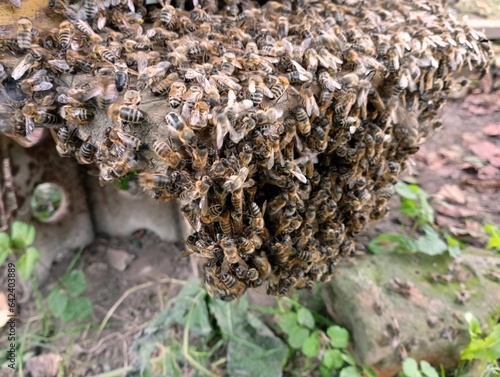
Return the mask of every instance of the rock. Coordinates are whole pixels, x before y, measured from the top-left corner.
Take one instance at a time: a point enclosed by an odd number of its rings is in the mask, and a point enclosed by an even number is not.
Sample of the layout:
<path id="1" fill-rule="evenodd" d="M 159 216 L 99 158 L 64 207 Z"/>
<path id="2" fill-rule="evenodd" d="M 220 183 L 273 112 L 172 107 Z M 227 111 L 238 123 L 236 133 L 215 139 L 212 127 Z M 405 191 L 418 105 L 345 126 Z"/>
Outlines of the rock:
<path id="1" fill-rule="evenodd" d="M 426 360 L 437 366 L 452 367 L 456 365 L 461 350 L 468 343 L 469 338 L 463 314 L 470 311 L 484 323 L 493 310 L 500 305 L 500 285 L 497 279 L 490 279 L 500 272 L 500 257 L 484 250 L 468 249 L 455 262 L 447 257 L 431 257 L 424 255 L 369 255 L 359 258 L 353 264 L 341 263 L 332 281 L 323 287 L 323 295 L 328 310 L 340 324 L 348 328 L 352 335 L 354 346 L 354 354 L 360 364 L 371 364 L 377 371 L 379 377 L 394 376 L 401 367 L 401 357 L 405 354 L 418 360 Z M 411 287 L 404 296 L 395 288 L 394 280 L 409 283 Z"/>
<path id="2" fill-rule="evenodd" d="M 94 232 L 85 191 L 77 163 L 71 159 L 62 159 L 55 150 L 50 140 L 45 140 L 30 148 L 23 148 L 16 143 L 9 140 L 8 149 L 18 207 L 15 219 L 35 225 L 36 235 L 34 246 L 40 250 L 41 259 L 37 266 L 37 271 L 40 283 L 44 281 L 54 260 L 59 260 L 69 253 L 92 242 L 94 238 Z M 37 184 L 51 182 L 61 186 L 66 195 L 68 203 L 68 212 L 59 222 L 51 224 L 40 222 L 33 218 L 29 210 L 30 196 Z"/>
<path id="3" fill-rule="evenodd" d="M 44 354 L 30 358 L 26 363 L 25 369 L 25 373 L 33 377 L 54 377 L 58 376 L 59 372 L 59 364 L 62 360 L 62 356 L 52 353 Z"/>
<path id="4" fill-rule="evenodd" d="M 109 265 L 115 269 L 119 271 L 124 271 L 130 263 L 135 257 L 134 255 L 122 250 L 118 250 L 110 248 L 111 249 L 107 249 L 107 256 Z"/>
<path id="5" fill-rule="evenodd" d="M 117 188 L 110 183 L 104 187 L 99 186 L 97 178 L 89 176 L 87 179 L 90 199 L 90 205 L 94 220 L 95 229 L 97 233 L 102 233 L 112 236 L 127 236 L 133 232 L 140 229 L 147 229 L 156 233 L 162 240 L 169 241 L 176 241 L 183 236 L 183 223 L 178 209 L 178 205 L 175 201 L 164 203 L 155 202 L 142 193 L 132 194 Z"/>

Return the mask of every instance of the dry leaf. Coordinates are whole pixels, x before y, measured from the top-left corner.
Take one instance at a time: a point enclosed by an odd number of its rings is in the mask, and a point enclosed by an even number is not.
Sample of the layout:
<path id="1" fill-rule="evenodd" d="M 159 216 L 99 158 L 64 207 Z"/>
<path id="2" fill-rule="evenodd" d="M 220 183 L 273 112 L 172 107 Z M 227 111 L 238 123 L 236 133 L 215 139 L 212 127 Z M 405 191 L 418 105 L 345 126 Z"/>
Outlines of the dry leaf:
<path id="1" fill-rule="evenodd" d="M 474 210 L 467 208 L 459 206 L 450 205 L 446 206 L 445 205 L 441 205 L 436 208 L 437 212 L 443 215 L 455 218 L 461 218 L 474 216 L 478 214 L 478 212 Z"/>
<path id="2" fill-rule="evenodd" d="M 479 169 L 477 175 L 480 180 L 489 180 L 493 179 L 497 177 L 499 172 L 497 168 L 491 165 L 486 166 Z"/>
<path id="3" fill-rule="evenodd" d="M 469 149 L 476 155 L 486 160 L 490 161 L 491 158 L 496 156 L 496 157 L 500 156 L 500 149 L 496 145 L 489 141 L 479 141 L 481 142 L 474 143 L 469 146 Z"/>
<path id="4" fill-rule="evenodd" d="M 465 204 L 466 200 L 465 194 L 458 186 L 454 185 L 446 184 L 438 191 L 437 195 L 441 197 L 445 200 L 449 202 L 460 204 Z"/>
<path id="5" fill-rule="evenodd" d="M 4 292 L 0 292 L 0 328 L 4 326 L 9 320 L 10 318 L 7 316 L 12 313 L 10 313 L 6 294 Z"/>
<path id="6" fill-rule="evenodd" d="M 483 128 L 483 133 L 489 136 L 500 136 L 500 123 L 490 123 Z"/>

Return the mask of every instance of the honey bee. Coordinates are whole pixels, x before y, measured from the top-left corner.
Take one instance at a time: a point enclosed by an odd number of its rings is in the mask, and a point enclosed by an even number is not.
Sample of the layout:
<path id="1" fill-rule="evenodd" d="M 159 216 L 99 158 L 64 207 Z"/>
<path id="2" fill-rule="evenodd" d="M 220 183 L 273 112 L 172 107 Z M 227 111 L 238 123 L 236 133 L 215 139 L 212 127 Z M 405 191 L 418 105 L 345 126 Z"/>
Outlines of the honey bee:
<path id="1" fill-rule="evenodd" d="M 289 27 L 288 18 L 286 17 L 279 17 L 278 20 L 278 28 L 277 26 L 278 34 L 278 38 L 281 39 L 282 39 L 288 36 L 289 31 Z"/>
<path id="2" fill-rule="evenodd" d="M 108 111 L 112 119 L 118 119 L 125 122 L 132 123 L 140 123 L 146 120 L 146 116 L 144 113 L 133 106 L 116 104 L 110 107 Z"/>
<path id="3" fill-rule="evenodd" d="M 150 188 L 158 189 L 165 188 L 171 185 L 172 181 L 171 177 L 167 175 L 146 173 L 144 172 L 138 175 L 138 181 L 140 186 Z"/>
<path id="4" fill-rule="evenodd" d="M 179 107 L 182 103 L 182 99 L 186 92 L 186 87 L 184 83 L 179 81 L 172 83 L 168 92 L 168 101 L 171 107 L 175 109 Z"/>
<path id="5" fill-rule="evenodd" d="M 246 290 L 246 285 L 242 282 L 238 280 L 233 276 L 227 273 L 223 273 L 219 276 L 223 284 L 227 287 L 229 295 L 232 297 L 241 297 L 244 293 Z"/>
<path id="6" fill-rule="evenodd" d="M 259 274 L 259 277 L 264 280 L 268 279 L 272 272 L 272 268 L 270 263 L 265 254 L 261 253 L 260 255 L 257 253 L 255 253 L 251 255 L 251 261 L 257 270 Z"/>
<path id="7" fill-rule="evenodd" d="M 250 226 L 256 230 L 259 231 L 263 230 L 265 225 L 264 218 L 261 210 L 258 205 L 254 202 L 252 202 L 249 207 L 250 213 Z"/>
<path id="8" fill-rule="evenodd" d="M 98 5 L 96 4 L 95 0 L 84 0 L 83 3 L 83 7 L 85 15 L 87 20 L 92 20 L 97 16 L 99 9 Z"/>
<path id="9" fill-rule="evenodd" d="M 203 172 L 207 169 L 206 168 L 208 162 L 208 158 L 209 152 L 208 148 L 203 142 L 199 141 L 196 146 L 197 147 L 192 150 L 193 155 L 193 159 L 192 164 L 193 168 L 197 171 Z"/>
<path id="10" fill-rule="evenodd" d="M 115 81 L 115 85 L 118 92 L 122 92 L 128 85 L 129 79 L 128 73 L 128 69 L 126 64 L 123 60 L 118 60 L 114 65 L 115 76 L 114 74 Z"/>
<path id="11" fill-rule="evenodd" d="M 166 142 L 160 140 L 156 140 L 153 145 L 153 151 L 161 158 L 162 158 L 167 165 L 173 168 L 176 168 L 182 160 L 182 156 L 177 152 L 172 149 Z"/>
<path id="12" fill-rule="evenodd" d="M 37 104 L 33 103 L 28 103 L 22 107 L 22 113 L 25 117 L 26 135 L 29 137 L 33 131 L 35 123 L 39 124 L 43 126 L 51 126 L 56 124 L 60 121 L 57 116 L 48 112 L 53 108 L 51 107 L 41 106 Z"/>
<path id="13" fill-rule="evenodd" d="M 249 84 L 248 89 L 250 93 L 250 98 L 254 106 L 258 106 L 262 101 L 265 96 L 269 98 L 274 98 L 273 92 L 265 85 L 262 77 L 260 76 L 254 75 L 249 78 Z"/>
<path id="14" fill-rule="evenodd" d="M 48 71 L 44 70 L 39 70 L 29 78 L 22 80 L 19 85 L 22 91 L 26 94 L 32 94 L 35 92 L 50 90 L 53 86 L 52 81 L 50 77 L 46 75 Z"/>
<path id="15" fill-rule="evenodd" d="M 313 88 L 311 83 L 306 83 L 302 85 L 300 92 L 302 104 L 305 107 L 307 115 L 310 116 L 313 114 L 316 116 L 319 116 L 319 109 L 318 105 L 314 96 Z"/>
<path id="16" fill-rule="evenodd" d="M 196 129 L 202 129 L 208 125 L 208 120 L 210 107 L 206 102 L 200 101 L 195 104 L 189 118 L 190 125 Z"/>
<path id="17" fill-rule="evenodd" d="M 60 48 L 64 50 L 68 49 L 70 46 L 73 36 L 74 31 L 74 27 L 72 23 L 68 21 L 64 21 L 59 25 L 59 29 L 57 35 L 57 40 Z"/>
<path id="18" fill-rule="evenodd" d="M 122 129 L 116 128 L 113 129 L 111 128 L 106 129 L 106 134 L 110 141 L 116 145 L 119 145 L 127 149 L 138 151 L 143 145 L 142 141 L 138 138 L 132 135 L 126 133 L 121 130 Z"/>
<path id="19" fill-rule="evenodd" d="M 31 45 L 33 36 L 32 32 L 33 30 L 32 23 L 29 18 L 25 17 L 21 17 L 17 23 L 17 46 L 21 51 L 25 51 L 29 49 Z"/>
<path id="20" fill-rule="evenodd" d="M 308 135 L 310 133 L 311 129 L 311 125 L 309 117 L 307 114 L 307 112 L 302 106 L 298 106 L 295 110 L 295 111 L 294 115 L 297 121 L 297 130 L 300 134 L 304 135 Z"/>
<path id="21" fill-rule="evenodd" d="M 74 145 L 70 141 L 73 133 L 69 131 L 68 127 L 64 126 L 57 130 L 57 132 L 52 128 L 49 129 L 56 143 L 56 149 L 61 157 L 69 157 L 74 150 Z"/>
<path id="22" fill-rule="evenodd" d="M 89 141 L 90 139 L 90 135 L 81 145 L 79 149 L 76 151 L 75 156 L 77 160 L 80 164 L 90 164 L 94 161 L 93 160 L 95 152 L 95 148 Z"/>
<path id="23" fill-rule="evenodd" d="M 95 115 L 91 111 L 83 107 L 74 107 L 70 105 L 64 105 L 60 110 L 60 114 L 62 118 L 70 122 L 76 123 L 80 125 L 85 125 L 89 123 Z"/>
<path id="24" fill-rule="evenodd" d="M 165 117 L 166 122 L 176 133 L 179 138 L 185 145 L 189 145 L 193 146 L 196 145 L 197 139 L 193 131 L 186 123 L 182 117 L 178 114 L 174 112 L 169 112 Z"/>
<path id="25" fill-rule="evenodd" d="M 99 44 L 94 44 L 92 48 L 92 52 L 93 52 L 97 59 L 104 61 L 110 62 L 111 64 L 115 64 L 117 60 L 117 56 L 108 48 Z"/>
<path id="26" fill-rule="evenodd" d="M 94 68 L 95 64 L 90 60 L 86 57 L 71 49 L 66 50 L 66 62 L 73 68 L 71 69 L 80 70 L 86 73 L 90 73 Z"/>
<path id="27" fill-rule="evenodd" d="M 114 161 L 111 167 L 112 177 L 119 178 L 124 176 L 134 170 L 138 170 L 142 168 L 146 167 L 146 163 L 142 161 L 137 160 L 135 153 L 131 150 L 126 150 L 118 160 Z"/>
<path id="28" fill-rule="evenodd" d="M 273 95 L 272 99 L 273 98 L 277 100 L 282 97 L 287 90 L 290 86 L 290 82 L 288 78 L 284 76 L 279 76 L 275 84 L 272 85 L 270 89 Z"/>

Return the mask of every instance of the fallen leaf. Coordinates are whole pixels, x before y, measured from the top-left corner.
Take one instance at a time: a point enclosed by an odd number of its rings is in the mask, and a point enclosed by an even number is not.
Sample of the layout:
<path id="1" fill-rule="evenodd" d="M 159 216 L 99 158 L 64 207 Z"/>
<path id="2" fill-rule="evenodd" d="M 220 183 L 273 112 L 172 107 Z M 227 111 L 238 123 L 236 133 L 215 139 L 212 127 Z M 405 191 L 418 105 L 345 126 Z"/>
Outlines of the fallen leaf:
<path id="1" fill-rule="evenodd" d="M 500 136 L 500 123 L 490 123 L 483 128 L 483 133 L 489 136 Z"/>
<path id="2" fill-rule="evenodd" d="M 479 213 L 475 210 L 474 210 L 460 206 L 450 205 L 441 205 L 436 208 L 437 212 L 443 215 L 455 218 L 461 218 L 475 216 Z"/>
<path id="3" fill-rule="evenodd" d="M 490 180 L 495 178 L 498 176 L 499 172 L 497 168 L 491 165 L 486 166 L 479 169 L 477 175 L 480 180 Z"/>
<path id="4" fill-rule="evenodd" d="M 467 178 L 462 182 L 464 183 L 471 186 L 478 188 L 483 188 L 500 189 L 500 181 L 498 180 L 491 180 L 493 179 L 488 180 L 484 180 Z"/>
<path id="5" fill-rule="evenodd" d="M 441 197 L 445 200 L 452 203 L 463 204 L 465 204 L 466 200 L 465 194 L 458 186 L 449 184 L 444 184 L 438 192 L 437 195 Z"/>
<path id="6" fill-rule="evenodd" d="M 500 149 L 496 145 L 489 141 L 479 141 L 481 142 L 474 143 L 470 145 L 469 144 L 469 149 L 476 155 L 486 160 L 490 161 L 490 157 L 491 158 L 495 156 L 500 156 Z"/>
<path id="7" fill-rule="evenodd" d="M 4 292 L 0 292 L 0 328 L 4 326 L 8 321 L 9 319 L 8 315 L 11 314 L 9 310 L 9 308 L 6 294 Z"/>

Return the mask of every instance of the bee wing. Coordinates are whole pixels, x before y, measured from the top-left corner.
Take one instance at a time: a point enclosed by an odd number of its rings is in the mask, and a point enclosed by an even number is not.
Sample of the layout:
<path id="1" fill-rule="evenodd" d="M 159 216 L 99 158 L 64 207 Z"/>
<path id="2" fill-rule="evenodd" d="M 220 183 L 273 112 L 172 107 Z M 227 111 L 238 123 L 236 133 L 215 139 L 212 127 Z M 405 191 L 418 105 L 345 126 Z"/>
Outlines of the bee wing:
<path id="1" fill-rule="evenodd" d="M 230 124 L 226 116 L 224 119 L 222 122 L 218 122 L 216 128 L 216 145 L 218 150 L 220 150 L 223 144 L 223 142 L 224 138 L 231 128 L 233 131 L 234 129 Z"/>
<path id="2" fill-rule="evenodd" d="M 236 92 L 235 94 L 234 90 L 229 90 L 228 93 L 228 97 L 226 109 L 227 108 L 234 106 L 236 102 Z"/>
<path id="3" fill-rule="evenodd" d="M 18 80 L 19 79 L 28 71 L 32 64 L 31 57 L 30 53 L 24 57 L 14 69 L 11 75 L 14 80 Z"/>
<path id="4" fill-rule="evenodd" d="M 189 120 L 189 124 L 192 126 L 198 125 L 200 123 L 201 119 L 201 115 L 199 110 L 197 109 L 198 110 L 194 110 L 190 113 Z"/>
<path id="5" fill-rule="evenodd" d="M 307 179 L 304 175 L 297 166 L 296 169 L 297 170 L 291 170 L 290 173 L 292 174 L 303 183 L 307 183 Z M 295 171 L 298 170 L 300 171 Z"/>
<path id="6" fill-rule="evenodd" d="M 53 84 L 49 82 L 42 82 L 42 83 L 35 85 L 33 88 L 34 91 L 43 91 L 51 89 L 53 86 Z"/>
<path id="7" fill-rule="evenodd" d="M 264 95 L 269 98 L 272 99 L 274 98 L 274 95 L 270 89 L 265 84 L 261 84 L 261 88 Z"/>
<path id="8" fill-rule="evenodd" d="M 305 101 L 305 106 L 308 116 L 312 116 L 310 115 L 313 114 L 317 116 L 319 116 L 319 109 L 318 105 L 314 96 L 309 96 Z"/>
<path id="9" fill-rule="evenodd" d="M 293 60 L 292 59 L 292 64 L 294 65 L 296 69 L 299 73 L 301 81 L 312 81 L 313 77 L 313 75 L 302 67 L 299 63 Z"/>
<path id="10" fill-rule="evenodd" d="M 285 50 L 291 58 L 292 56 L 293 58 L 293 44 L 289 41 L 286 39 L 282 39 L 282 43 Z"/>
<path id="11" fill-rule="evenodd" d="M 29 139 L 30 139 L 35 127 L 35 124 L 32 118 L 28 117 L 25 117 L 25 128 L 26 138 Z"/>
<path id="12" fill-rule="evenodd" d="M 48 60 L 47 62 L 56 68 L 65 71 L 70 70 L 70 66 L 68 64 L 65 60 Z"/>
<path id="13" fill-rule="evenodd" d="M 253 102 L 250 100 L 243 100 L 238 103 L 238 107 L 239 111 L 240 112 L 251 109 L 253 106 Z"/>
<path id="14" fill-rule="evenodd" d="M 10 0 L 10 3 L 14 6 L 18 8 L 21 8 L 21 0 Z"/>

